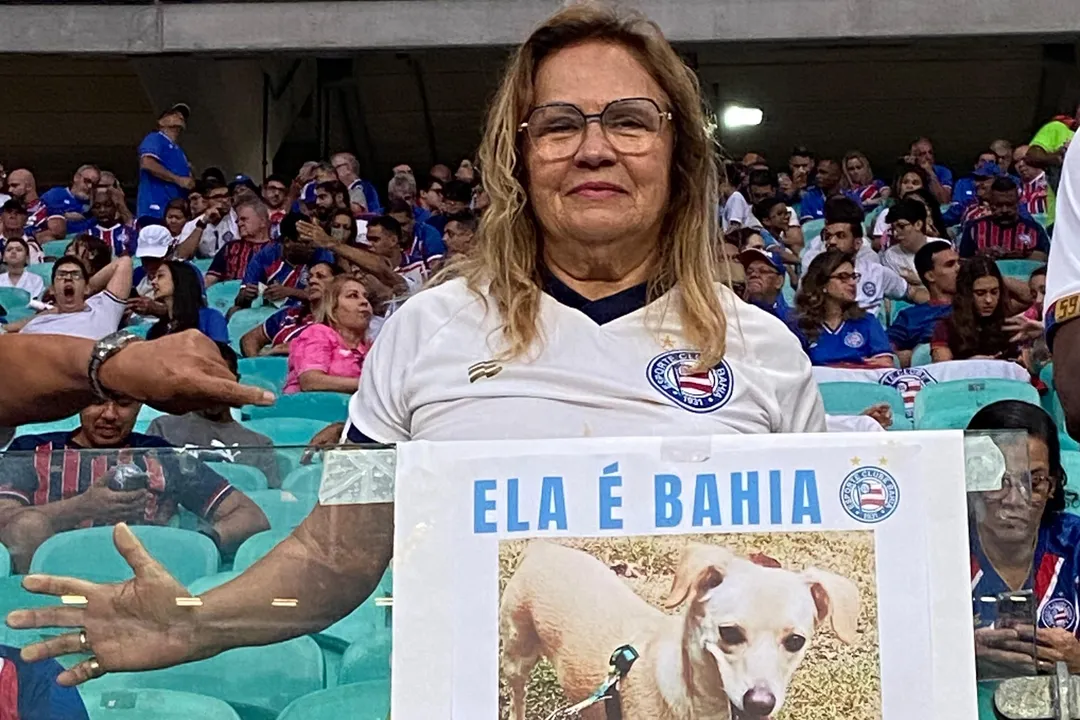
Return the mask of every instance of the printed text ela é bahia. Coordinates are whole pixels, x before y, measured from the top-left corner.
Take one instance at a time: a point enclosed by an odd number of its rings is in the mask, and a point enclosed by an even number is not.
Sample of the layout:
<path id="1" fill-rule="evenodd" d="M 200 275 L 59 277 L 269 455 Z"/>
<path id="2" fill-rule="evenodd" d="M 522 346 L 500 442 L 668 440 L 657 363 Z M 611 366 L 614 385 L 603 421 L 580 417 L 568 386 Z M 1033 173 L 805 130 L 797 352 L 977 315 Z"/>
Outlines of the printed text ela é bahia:
<path id="1" fill-rule="evenodd" d="M 816 476 L 814 470 L 794 470 L 793 483 L 784 483 L 781 470 L 731 472 L 726 483 L 714 473 L 700 473 L 689 480 L 673 474 L 655 474 L 652 483 L 653 516 L 656 528 L 672 528 L 688 524 L 692 527 L 801 524 L 821 524 L 821 514 Z M 473 533 L 567 531 L 567 486 L 562 476 L 544 476 L 537 491 L 536 483 L 522 484 L 518 478 L 475 480 L 473 486 Z M 618 530 L 623 528 L 623 481 L 616 463 L 605 468 L 594 487 L 598 495 L 598 530 Z M 522 496 L 524 492 L 539 493 L 538 504 Z M 579 494 L 583 486 L 573 481 L 573 493 Z"/>

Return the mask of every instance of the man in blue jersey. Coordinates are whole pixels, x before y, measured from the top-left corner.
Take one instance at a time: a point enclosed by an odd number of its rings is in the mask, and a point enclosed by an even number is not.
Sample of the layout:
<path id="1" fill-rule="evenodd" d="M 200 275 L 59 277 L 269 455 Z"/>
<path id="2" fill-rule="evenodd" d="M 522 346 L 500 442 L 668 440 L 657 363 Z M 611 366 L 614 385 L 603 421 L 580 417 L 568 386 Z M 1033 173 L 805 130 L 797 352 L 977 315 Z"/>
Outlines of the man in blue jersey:
<path id="1" fill-rule="evenodd" d="M 842 174 L 839 162 L 832 159 L 822 159 L 818 163 L 814 182 L 814 186 L 803 192 L 800 207 L 800 220 L 804 222 L 824 218 L 826 201 L 834 197 L 847 196 L 842 186 Z"/>
<path id="2" fill-rule="evenodd" d="M 80 234 L 86 232 L 96 224 L 90 213 L 94 190 L 100 181 L 100 170 L 94 165 L 87 164 L 79 167 L 75 173 L 70 187 L 55 187 L 42 194 L 41 199 L 52 216 L 62 215 L 66 222 L 66 233 L 71 234 Z"/>
<path id="3" fill-rule="evenodd" d="M 910 366 L 913 351 L 917 345 L 930 342 L 934 329 L 939 321 L 952 313 L 952 300 L 956 290 L 956 280 L 960 264 L 959 256 L 948 241 L 931 239 L 916 254 L 914 260 L 916 271 L 923 285 L 929 293 L 929 303 L 911 305 L 901 310 L 888 329 L 887 334 L 900 360 L 902 368 Z"/>
<path id="4" fill-rule="evenodd" d="M 783 261 L 779 253 L 752 248 L 739 253 L 738 258 L 744 269 L 746 280 L 745 300 L 759 307 L 775 316 L 791 328 L 795 327 L 796 318 L 793 310 L 787 305 L 782 292 L 786 271 Z"/>
<path id="5" fill-rule="evenodd" d="M 402 248 L 406 255 L 409 263 L 421 263 L 424 275 L 437 269 L 446 253 L 446 249 L 441 234 L 429 225 L 415 220 L 412 206 L 403 200 L 397 199 L 390 202 L 388 215 L 401 225 L 402 233 Z"/>
<path id="6" fill-rule="evenodd" d="M 308 299 L 307 288 L 310 266 L 316 263 L 335 264 L 334 254 L 324 248 L 315 248 L 311 241 L 298 233 L 297 223 L 306 220 L 302 215 L 294 213 L 285 216 L 280 225 L 280 241 L 268 243 L 250 259 L 243 277 L 243 284 L 237 299 L 239 305 L 250 297 L 254 299 L 253 291 L 257 293 L 259 285 L 267 286 L 263 293 L 264 299 L 273 302 L 288 298 L 290 304 L 295 304 Z"/>
<path id="7" fill-rule="evenodd" d="M 194 187 L 195 182 L 187 156 L 178 144 L 190 116 L 190 107 L 183 103 L 177 103 L 161 114 L 158 120 L 158 128 L 143 139 L 138 148 L 140 168 L 137 204 L 137 217 L 162 218 L 169 201 L 182 196 Z"/>
<path id="8" fill-rule="evenodd" d="M 928 189 L 940 203 L 945 204 L 950 203 L 952 199 L 953 183 L 953 176 L 951 171 L 946 167 L 935 163 L 935 154 L 933 144 L 929 138 L 921 137 L 911 144 L 909 155 L 905 158 L 906 162 L 921 167 L 928 177 L 929 182 Z"/>

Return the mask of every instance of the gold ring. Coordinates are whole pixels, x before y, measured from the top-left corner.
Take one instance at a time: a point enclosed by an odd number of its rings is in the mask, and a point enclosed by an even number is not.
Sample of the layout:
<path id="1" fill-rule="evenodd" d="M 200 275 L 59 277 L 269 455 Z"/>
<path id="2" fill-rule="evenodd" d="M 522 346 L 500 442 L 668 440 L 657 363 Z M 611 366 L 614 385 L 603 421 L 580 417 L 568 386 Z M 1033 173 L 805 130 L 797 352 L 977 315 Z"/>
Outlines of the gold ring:
<path id="1" fill-rule="evenodd" d="M 90 657 L 87 661 L 88 666 L 92 675 L 95 676 L 101 672 L 101 666 L 96 657 Z"/>
<path id="2" fill-rule="evenodd" d="M 79 639 L 80 649 L 83 651 L 90 651 L 90 647 L 86 631 L 84 629 L 79 631 Z"/>

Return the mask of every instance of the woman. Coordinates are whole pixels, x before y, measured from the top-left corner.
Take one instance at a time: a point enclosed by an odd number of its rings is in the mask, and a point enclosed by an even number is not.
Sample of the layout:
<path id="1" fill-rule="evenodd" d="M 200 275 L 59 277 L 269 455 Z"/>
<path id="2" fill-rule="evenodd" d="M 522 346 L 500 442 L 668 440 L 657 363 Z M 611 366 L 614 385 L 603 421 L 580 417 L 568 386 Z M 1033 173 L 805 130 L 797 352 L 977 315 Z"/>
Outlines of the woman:
<path id="1" fill-rule="evenodd" d="M 308 300 L 297 305 L 284 307 L 276 312 L 261 324 L 244 334 L 240 342 L 243 357 L 254 357 L 258 355 L 288 355 L 291 342 L 306 328 L 315 321 L 314 316 L 321 304 L 325 285 L 340 272 L 339 268 L 324 262 L 318 262 L 310 267 L 308 275 Z"/>
<path id="2" fill-rule="evenodd" d="M 164 219 L 164 225 L 169 231 L 175 243 L 179 242 L 181 234 L 185 226 L 190 219 L 188 202 L 183 198 L 176 198 L 169 202 L 166 208 Z"/>
<path id="3" fill-rule="evenodd" d="M 217 310 L 206 306 L 201 280 L 195 268 L 184 261 L 168 260 L 162 263 L 151 280 L 154 299 L 165 306 L 167 314 L 150 328 L 146 338 L 152 339 L 190 329 L 197 329 L 214 341 L 228 344 L 228 329 L 224 316 Z"/>
<path id="4" fill-rule="evenodd" d="M 964 261 L 957 276 L 957 285 L 952 314 L 938 322 L 931 341 L 931 354 L 934 362 L 969 359 L 1016 359 L 1020 353 L 1018 345 L 1012 341 L 1005 327 L 1008 301 L 1001 273 L 993 259 L 977 255 Z"/>
<path id="5" fill-rule="evenodd" d="M 894 359 L 889 342 L 880 321 L 860 308 L 857 302 L 857 289 L 860 276 L 854 269 L 854 255 L 831 249 L 821 254 L 812 261 L 803 279 L 796 297 L 799 331 L 803 338 L 806 351 L 815 366 L 894 368 Z"/>
<path id="6" fill-rule="evenodd" d="M 341 392 L 351 394 L 356 392 L 364 361 L 371 347 L 366 338 L 372 315 L 372 309 L 363 284 L 349 276 L 340 276 L 330 281 L 323 289 L 323 299 L 315 315 L 316 322 L 302 331 L 292 343 L 289 349 L 288 375 L 283 394 L 317 391 Z"/>
<path id="7" fill-rule="evenodd" d="M 514 55 L 490 109 L 479 157 L 491 204 L 477 233 L 475 254 L 446 268 L 436 285 L 410 298 L 387 324 L 365 362 L 359 390 L 351 402 L 352 440 L 547 438 L 561 436 L 691 435 L 825 431 L 823 403 L 797 339 L 762 310 L 745 305 L 717 282 L 716 162 L 697 80 L 652 22 L 608 7 L 575 3 L 543 23 Z M 82 628 L 24 649 L 28 660 L 75 652 L 92 653 L 59 676 L 63 684 L 81 683 L 104 672 L 170 666 L 241 645 L 272 643 L 322 628 L 351 611 L 377 586 L 392 553 L 392 504 L 320 504 L 294 533 L 238 578 L 205 594 L 199 608 L 175 607 L 183 588 L 120 526 L 117 544 L 140 570 L 129 584 L 101 585 L 64 578 L 25 579 L 28 588 L 84 595 L 87 607 L 58 606 L 8 616 L 9 625 Z M 297 601 L 285 623 L 280 610 L 266 603 L 267 590 Z M 683 392 L 678 379 L 692 372 L 703 378 L 693 393 Z"/>
<path id="8" fill-rule="evenodd" d="M 339 210 L 334 211 L 330 219 L 329 235 L 336 240 L 351 246 L 356 245 L 358 231 L 357 228 L 357 222 L 350 210 Z"/>
<path id="9" fill-rule="evenodd" d="M 30 249 L 26 240 L 21 238 L 14 238 L 8 240 L 3 252 L 3 262 L 7 269 L 4 273 L 0 274 L 0 287 L 11 287 L 21 289 L 30 293 L 31 299 L 39 300 L 45 289 L 44 281 L 40 276 L 26 271 L 30 253 Z"/>
<path id="10" fill-rule="evenodd" d="M 927 187 L 928 181 L 925 171 L 916 165 L 905 164 L 900 165 L 895 173 L 892 185 L 891 198 L 896 202 L 919 190 Z M 879 249 L 876 245 L 881 244 L 880 250 L 887 249 L 890 230 L 888 218 L 888 210 L 887 208 L 877 215 L 874 225 L 872 235 L 875 245 L 875 249 Z"/>
<path id="11" fill-rule="evenodd" d="M 845 156 L 843 161 L 844 179 L 844 187 L 861 202 L 863 209 L 868 212 L 879 206 L 886 201 L 890 194 L 890 190 L 883 181 L 875 179 L 868 158 L 860 151 L 850 151 Z"/>
<path id="12" fill-rule="evenodd" d="M 969 494 L 969 529 L 977 668 L 981 676 L 996 677 L 1032 673 L 1036 668 L 1052 672 L 1054 661 L 1065 660 L 1071 674 L 1080 673 L 1080 622 L 1080 601 L 1077 590 L 1080 579 L 1080 518 L 1065 511 L 1077 502 L 1076 494 L 1067 489 L 1067 476 L 1062 466 L 1058 430 L 1049 415 L 1037 405 L 1006 399 L 981 408 L 969 423 L 967 431 L 989 431 L 1006 464 L 1000 489 Z M 1032 610 L 1037 613 L 1034 625 L 996 622 L 996 604 L 985 599 L 1023 590 L 1033 590 Z"/>

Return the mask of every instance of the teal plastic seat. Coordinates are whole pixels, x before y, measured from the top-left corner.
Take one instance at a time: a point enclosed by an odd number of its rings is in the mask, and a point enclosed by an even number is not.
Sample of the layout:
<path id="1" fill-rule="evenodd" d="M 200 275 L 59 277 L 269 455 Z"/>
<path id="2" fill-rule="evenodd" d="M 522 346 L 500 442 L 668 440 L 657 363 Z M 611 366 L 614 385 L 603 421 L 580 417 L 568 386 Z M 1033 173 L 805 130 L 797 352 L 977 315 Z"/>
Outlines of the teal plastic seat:
<path id="1" fill-rule="evenodd" d="M 62 630 L 49 628 L 45 629 L 18 630 L 8 627 L 3 620 L 9 612 L 18 609 L 30 609 L 60 604 L 60 598 L 51 595 L 31 593 L 22 587 L 23 576 L 0 576 L 0 643 L 14 647 L 21 647 L 54 635 L 61 634 Z"/>
<path id="2" fill-rule="evenodd" d="M 154 689 L 127 689 L 99 692 L 83 690 L 81 694 L 90 720 L 189 720 L 196 718 L 203 720 L 242 720 L 235 710 L 226 702 L 213 698 L 188 692 Z"/>
<path id="3" fill-rule="evenodd" d="M 270 438 L 275 445 L 294 446 L 307 446 L 312 437 L 327 426 L 327 421 L 315 419 L 279 416 L 274 416 L 242 421 L 243 425 Z"/>
<path id="4" fill-rule="evenodd" d="M 238 368 L 242 382 L 252 384 L 255 378 L 265 378 L 276 392 L 280 392 L 286 381 L 288 369 L 288 360 L 286 356 L 261 356 L 250 358 L 243 358 L 238 361 Z M 258 387 L 265 387 L 260 383 Z"/>
<path id="5" fill-rule="evenodd" d="M 27 271 L 37 275 L 42 278 L 47 288 L 52 285 L 52 271 L 54 262 L 45 262 L 32 264 L 27 267 Z"/>
<path id="6" fill-rule="evenodd" d="M 233 571 L 240 572 L 245 570 L 267 554 L 279 543 L 290 534 L 290 530 L 271 530 L 258 533 L 245 540 L 236 551 L 233 564 Z"/>
<path id="7" fill-rule="evenodd" d="M 895 321 L 900 312 L 906 308 L 912 307 L 912 303 L 901 300 L 891 300 L 890 299 L 886 326 L 891 326 Z"/>
<path id="8" fill-rule="evenodd" d="M 80 427 L 80 419 L 78 414 L 70 417 L 48 422 L 27 424 L 17 427 L 17 435 L 24 435 L 39 434 L 64 431 L 65 432 L 74 430 Z"/>
<path id="9" fill-rule="evenodd" d="M 113 527 L 94 527 L 58 533 L 44 542 L 35 552 L 30 565 L 30 572 L 72 576 L 102 582 L 121 582 L 134 576 L 126 562 L 115 548 L 112 537 Z M 196 532 L 179 528 L 144 525 L 136 525 L 131 528 L 150 553 L 170 571 L 180 583 L 187 584 L 200 577 L 218 572 L 220 560 L 218 550 L 211 539 Z"/>
<path id="10" fill-rule="evenodd" d="M 252 420 L 264 418 L 304 418 L 322 421 L 323 425 L 347 420 L 350 395 L 336 392 L 302 392 L 288 395 L 279 395 L 272 406 L 250 406 L 244 410 Z"/>
<path id="11" fill-rule="evenodd" d="M 1019 279 L 1025 282 L 1029 280 L 1031 274 L 1034 270 L 1046 265 L 1046 263 L 1041 261 L 1013 259 L 1009 260 L 1004 259 L 997 261 L 997 265 L 1003 276 L 1015 278 Z"/>
<path id="12" fill-rule="evenodd" d="M 246 493 L 263 511 L 270 523 L 272 530 L 291 530 L 299 525 L 307 517 L 317 504 L 317 496 L 312 494 L 294 493 L 286 491 L 271 489 Z"/>
<path id="13" fill-rule="evenodd" d="M 231 581 L 240 575 L 240 571 L 229 571 L 221 572 L 199 578 L 191 583 L 187 585 L 188 591 L 194 596 L 200 595 L 212 589 Z"/>
<path id="14" fill-rule="evenodd" d="M 1027 382 L 996 378 L 960 380 L 928 384 L 915 395 L 914 410 L 915 428 L 921 430 L 946 429 L 964 429 L 979 409 L 999 400 L 1014 399 L 1040 405 L 1038 391 Z"/>
<path id="15" fill-rule="evenodd" d="M 204 276 L 209 269 L 213 261 L 213 258 L 201 258 L 199 259 L 195 259 L 190 261 Z"/>
<path id="16" fill-rule="evenodd" d="M 1045 229 L 1049 227 L 1049 218 L 1048 214 L 1044 213 L 1037 213 L 1031 215 L 1032 219 Z"/>
<path id="17" fill-rule="evenodd" d="M 13 309 L 8 308 L 5 317 L 7 323 L 13 323 L 33 316 L 38 312 L 27 306 L 16 308 Z"/>
<path id="18" fill-rule="evenodd" d="M 388 680 L 343 685 L 314 693 L 296 700 L 278 716 L 277 720 L 341 720 L 345 718 L 352 720 L 385 720 L 389 717 L 390 707 L 390 684 Z"/>
<path id="19" fill-rule="evenodd" d="M 805 241 L 805 245 L 809 246 L 811 242 L 821 234 L 825 225 L 824 219 L 815 219 L 802 223 L 802 230 Z"/>
<path id="20" fill-rule="evenodd" d="M 31 298 L 30 293 L 19 288 L 7 287 L 0 287 L 0 306 L 9 311 L 20 309 L 27 306 Z"/>
<path id="21" fill-rule="evenodd" d="M 1062 466 L 1065 471 L 1067 477 L 1071 478 L 1075 482 L 1080 480 L 1080 451 L 1061 451 L 1061 458 Z"/>
<path id="22" fill-rule="evenodd" d="M 0 577 L 8 577 L 12 571 L 12 567 L 10 554 L 6 547 L 0 544 Z"/>
<path id="23" fill-rule="evenodd" d="M 214 471 L 228 479 L 231 485 L 245 493 L 268 489 L 268 482 L 262 470 L 250 465 L 228 462 L 212 462 L 207 465 Z"/>
<path id="24" fill-rule="evenodd" d="M 288 474 L 282 484 L 282 489 L 295 493 L 317 494 L 321 486 L 323 467 L 321 463 L 300 466 Z"/>
<path id="25" fill-rule="evenodd" d="M 239 348 L 239 343 L 244 334 L 261 324 L 278 310 L 272 306 L 263 306 L 238 310 L 228 319 L 228 332 L 231 343 L 235 348 Z"/>
<path id="26" fill-rule="evenodd" d="M 52 258 L 57 259 L 65 255 L 67 249 L 72 240 L 65 239 L 46 242 L 41 247 L 46 258 Z"/>
<path id="27" fill-rule="evenodd" d="M 906 416 L 906 408 L 903 398 L 895 388 L 883 385 L 861 382 L 827 382 L 819 384 L 826 412 L 833 415 L 859 415 L 872 405 L 884 402 L 889 404 L 893 413 L 892 430 L 911 429 L 911 423 Z"/>
<path id="28" fill-rule="evenodd" d="M 218 310 L 224 314 L 232 307 L 242 284 L 240 280 L 231 280 L 216 283 L 210 286 L 206 291 L 207 305 Z"/>
<path id="29" fill-rule="evenodd" d="M 930 343 L 921 343 L 914 348 L 911 360 L 910 367 L 917 367 L 932 364 L 932 355 Z"/>
<path id="30" fill-rule="evenodd" d="M 1080 450 L 1080 444 L 1067 433 L 1064 410 L 1057 393 L 1053 375 L 1053 362 L 1045 365 L 1040 373 L 1040 380 L 1047 386 L 1047 391 L 1042 398 L 1042 406 L 1055 422 L 1058 430 L 1061 450 Z"/>
<path id="31" fill-rule="evenodd" d="M 237 648 L 205 660 L 164 669 L 133 673 L 111 673 L 85 684 L 86 691 L 99 693 L 131 689 L 159 689 L 200 693 L 230 703 L 241 717 L 267 717 L 269 713 L 280 713 L 293 700 L 324 688 L 324 661 L 318 645 L 309 637 L 305 636 L 267 646 Z M 356 716 L 343 714 L 342 718 Z"/>

